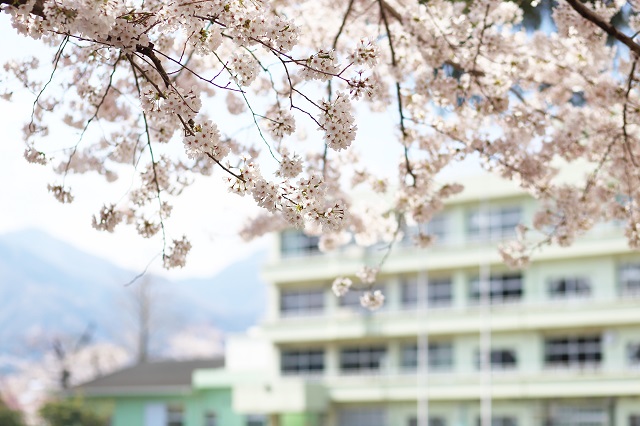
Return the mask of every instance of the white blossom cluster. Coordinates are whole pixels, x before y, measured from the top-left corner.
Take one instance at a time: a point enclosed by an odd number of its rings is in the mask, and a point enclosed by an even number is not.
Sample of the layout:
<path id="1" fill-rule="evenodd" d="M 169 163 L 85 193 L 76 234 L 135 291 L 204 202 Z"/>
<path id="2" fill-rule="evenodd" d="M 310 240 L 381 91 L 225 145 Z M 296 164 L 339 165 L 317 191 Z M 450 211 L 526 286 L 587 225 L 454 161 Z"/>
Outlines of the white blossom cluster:
<path id="1" fill-rule="evenodd" d="M 352 281 L 349 278 L 339 277 L 333 281 L 332 288 L 333 293 L 338 297 L 341 297 L 348 293 L 352 285 Z"/>
<path id="2" fill-rule="evenodd" d="M 338 151 L 348 148 L 355 138 L 357 127 L 355 124 L 355 119 L 351 111 L 351 104 L 347 96 L 339 92 L 333 102 L 322 101 L 323 111 L 319 118 L 319 123 L 324 133 L 324 138 L 328 147 Z"/>
<path id="3" fill-rule="evenodd" d="M 256 78 L 258 74 L 257 71 L 258 63 L 249 53 L 241 52 L 233 55 L 230 61 L 229 66 L 235 81 L 241 86 L 249 86 Z"/>
<path id="4" fill-rule="evenodd" d="M 114 204 L 110 204 L 109 206 L 105 205 L 101 210 L 98 216 L 93 215 L 92 222 L 92 226 L 96 229 L 110 232 L 114 232 L 116 226 L 123 220 L 124 216 L 121 212 L 117 211 Z"/>
<path id="5" fill-rule="evenodd" d="M 301 77 L 306 80 L 315 80 L 326 81 L 330 79 L 339 72 L 339 66 L 337 62 L 336 55 L 334 50 L 321 50 L 310 56 L 304 63 L 304 67 L 301 72 Z"/>
<path id="6" fill-rule="evenodd" d="M 353 64 L 358 65 L 365 65 L 369 67 L 373 67 L 376 65 L 378 58 L 378 49 L 377 45 L 368 40 L 362 39 L 358 44 L 357 48 L 349 55 L 349 59 Z"/>
<path id="7" fill-rule="evenodd" d="M 192 247 L 191 243 L 184 236 L 179 240 L 173 240 L 173 245 L 169 248 L 167 253 L 163 254 L 163 263 L 167 269 L 179 267 L 181 268 L 185 266 L 186 262 L 186 257 Z"/>
<path id="8" fill-rule="evenodd" d="M 230 146 L 221 141 L 220 134 L 216 124 L 211 121 L 207 121 L 201 124 L 197 124 L 192 127 L 192 133 L 184 138 L 185 151 L 190 158 L 196 158 L 205 155 L 212 155 L 216 160 L 220 161 L 230 153 Z"/>
<path id="9" fill-rule="evenodd" d="M 276 140 L 281 140 L 286 135 L 290 135 L 295 132 L 295 121 L 291 113 L 276 106 L 274 106 L 267 114 L 266 126 L 272 136 Z"/>
<path id="10" fill-rule="evenodd" d="M 365 308 L 372 310 L 376 310 L 382 307 L 384 304 L 385 297 L 380 290 L 365 290 L 360 297 L 360 304 Z M 352 290 L 353 284 L 351 279 L 344 277 L 337 277 L 332 284 L 332 292 L 338 297 L 342 297 Z M 365 266 L 356 274 L 363 284 L 371 287 L 375 281 L 379 269 Z"/>
<path id="11" fill-rule="evenodd" d="M 49 184 L 47 188 L 59 202 L 64 204 L 72 202 L 74 198 L 69 189 L 64 188 L 62 185 L 55 185 Z"/>
<path id="12" fill-rule="evenodd" d="M 27 148 L 24 153 L 24 156 L 26 160 L 30 163 L 37 164 L 46 165 L 47 163 L 46 155 L 42 152 L 36 150 L 32 148 Z"/>
<path id="13" fill-rule="evenodd" d="M 285 178 L 294 178 L 302 173 L 302 159 L 299 155 L 295 155 L 291 156 L 288 152 L 285 152 L 281 160 L 279 169 L 276 173 L 277 176 L 281 176 Z"/>
<path id="14" fill-rule="evenodd" d="M 197 37 L 193 37 L 191 40 L 196 53 L 203 56 L 206 56 L 214 52 L 221 46 L 222 42 L 222 34 L 219 29 L 214 27 L 209 29 L 203 28 L 199 30 Z"/>
<path id="15" fill-rule="evenodd" d="M 362 306 L 371 310 L 376 310 L 382 307 L 384 303 L 385 297 L 379 289 L 374 291 L 367 291 L 360 297 L 360 301 Z"/>

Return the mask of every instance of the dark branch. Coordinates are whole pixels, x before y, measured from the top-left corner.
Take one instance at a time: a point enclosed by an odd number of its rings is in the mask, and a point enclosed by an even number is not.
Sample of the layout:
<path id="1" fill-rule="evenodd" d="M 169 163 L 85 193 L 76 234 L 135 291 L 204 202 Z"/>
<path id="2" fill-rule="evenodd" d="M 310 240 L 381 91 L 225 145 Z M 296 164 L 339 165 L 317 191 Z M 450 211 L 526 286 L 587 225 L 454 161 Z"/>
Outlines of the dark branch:
<path id="1" fill-rule="evenodd" d="M 585 19 L 593 23 L 599 27 L 609 35 L 627 46 L 633 52 L 638 56 L 640 56 L 640 45 L 635 42 L 632 37 L 627 36 L 610 23 L 605 21 L 597 14 L 579 0 L 566 0 L 569 5 L 579 14 Z"/>
<path id="2" fill-rule="evenodd" d="M 36 1 L 30 13 L 41 17 L 45 19 L 44 10 L 44 0 L 36 0 Z M 28 0 L 0 0 L 0 5 L 8 5 L 16 8 L 27 3 Z"/>

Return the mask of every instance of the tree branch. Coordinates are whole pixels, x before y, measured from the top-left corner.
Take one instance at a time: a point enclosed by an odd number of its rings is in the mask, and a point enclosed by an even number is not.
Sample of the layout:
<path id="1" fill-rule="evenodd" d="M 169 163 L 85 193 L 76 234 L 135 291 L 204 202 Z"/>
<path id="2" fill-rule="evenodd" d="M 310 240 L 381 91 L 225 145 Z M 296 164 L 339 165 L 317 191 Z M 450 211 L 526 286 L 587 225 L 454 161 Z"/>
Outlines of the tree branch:
<path id="1" fill-rule="evenodd" d="M 163 67 L 162 63 L 159 58 L 155 54 L 154 49 L 154 45 L 150 42 L 148 46 L 136 45 L 136 51 L 144 55 L 150 59 L 154 65 L 157 71 L 161 77 L 167 88 L 171 86 L 171 81 Z"/>
<path id="2" fill-rule="evenodd" d="M 632 37 L 627 36 L 610 23 L 605 21 L 596 13 L 587 6 L 578 0 L 566 0 L 569 5 L 579 14 L 585 19 L 595 24 L 608 34 L 627 46 L 635 55 L 640 56 L 640 45 L 635 42 Z"/>
<path id="3" fill-rule="evenodd" d="M 32 14 L 45 18 L 44 11 L 44 0 L 36 0 L 34 5 L 30 12 Z M 16 8 L 25 4 L 29 1 L 27 0 L 0 0 L 0 5 L 8 5 Z"/>

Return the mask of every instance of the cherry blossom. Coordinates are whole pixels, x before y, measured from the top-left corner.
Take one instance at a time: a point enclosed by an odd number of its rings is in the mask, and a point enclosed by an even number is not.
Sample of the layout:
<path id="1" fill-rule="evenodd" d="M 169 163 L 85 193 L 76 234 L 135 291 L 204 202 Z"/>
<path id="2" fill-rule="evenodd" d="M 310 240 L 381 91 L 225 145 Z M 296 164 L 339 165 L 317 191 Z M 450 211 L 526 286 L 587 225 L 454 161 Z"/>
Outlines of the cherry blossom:
<path id="1" fill-rule="evenodd" d="M 372 292 L 367 290 L 360 298 L 360 302 L 362 306 L 371 310 L 376 310 L 382 307 L 384 303 L 385 297 L 380 290 L 376 290 Z"/>
<path id="2" fill-rule="evenodd" d="M 339 277 L 334 280 L 332 287 L 332 291 L 337 297 L 341 297 L 345 295 L 349 290 L 352 285 L 352 281 L 349 278 Z"/>
<path id="3" fill-rule="evenodd" d="M 106 199 L 92 223 L 96 229 L 112 232 L 117 224 L 134 227 L 141 237 L 161 239 L 165 267 L 184 267 L 191 244 L 176 224 L 164 225 L 186 187 L 203 176 L 219 175 L 231 192 L 251 199 L 263 210 L 239 232 L 247 239 L 292 226 L 319 237 L 324 251 L 352 243 L 385 246 L 370 268 L 357 275 L 370 286 L 407 223 L 422 229 L 462 187 L 457 182 L 443 182 L 441 172 L 450 166 L 472 158 L 489 171 L 516 183 L 540 202 L 530 230 L 500 247 L 504 260 L 513 266 L 523 266 L 541 248 L 551 244 L 567 246 L 602 221 L 624 222 L 629 245 L 640 246 L 640 173 L 639 2 L 560 0 L 550 7 L 554 28 L 526 29 L 517 3 L 499 0 L 460 1 L 346 0 L 229 2 L 224 0 L 163 1 L 0 0 L 2 11 L 9 15 L 13 30 L 51 48 L 51 61 L 30 57 L 5 63 L 0 78 L 0 97 L 12 100 L 14 92 L 33 93 L 33 113 L 24 119 L 24 158 L 35 167 L 50 167 L 60 177 L 47 188 L 58 201 L 70 204 L 76 195 L 70 189 L 76 175 L 94 173 L 111 183 L 133 172 L 133 187 L 118 203 Z M 359 121 L 358 112 L 368 109 L 393 119 L 392 139 L 365 141 L 359 130 L 370 124 Z M 395 176 L 361 163 L 359 153 L 378 149 Z M 62 150 L 50 145 L 59 123 L 79 135 Z M 561 167 L 586 163 L 582 178 L 568 183 L 560 178 Z M 420 230 L 413 242 L 428 247 L 436 238 Z M 368 287 L 366 305 L 376 306 L 384 300 Z M 613 16 L 627 16 L 627 26 L 614 25 Z"/>

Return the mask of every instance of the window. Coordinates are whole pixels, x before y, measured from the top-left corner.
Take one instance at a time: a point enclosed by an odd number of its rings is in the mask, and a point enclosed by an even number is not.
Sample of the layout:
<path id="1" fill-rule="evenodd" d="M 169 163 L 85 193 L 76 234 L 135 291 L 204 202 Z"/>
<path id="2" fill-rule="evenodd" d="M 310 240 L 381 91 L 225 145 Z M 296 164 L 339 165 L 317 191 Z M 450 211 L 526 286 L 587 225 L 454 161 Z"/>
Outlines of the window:
<path id="1" fill-rule="evenodd" d="M 428 366 L 430 371 L 451 371 L 453 367 L 453 344 L 450 342 L 430 342 L 428 345 Z M 404 370 L 415 370 L 418 366 L 418 349 L 416 344 L 410 344 L 402 346 L 401 350 L 401 365 Z"/>
<path id="2" fill-rule="evenodd" d="M 324 289 L 296 289 L 294 290 L 282 290 L 280 296 L 280 311 L 283 316 L 293 316 L 316 315 L 322 313 L 324 306 Z"/>
<path id="3" fill-rule="evenodd" d="M 420 296 L 425 297 L 428 307 L 442 307 L 451 306 L 452 302 L 452 283 L 450 278 L 446 278 L 430 279 L 426 287 L 426 291 L 418 285 L 416 277 L 403 281 L 401 288 L 401 302 L 403 307 L 408 308 L 415 308 L 418 304 Z"/>
<path id="4" fill-rule="evenodd" d="M 144 419 L 143 426 L 150 426 L 167 425 L 167 408 L 164 403 L 153 402 L 151 403 L 146 403 L 144 406 L 144 413 L 143 417 Z"/>
<path id="5" fill-rule="evenodd" d="M 363 309 L 365 312 L 370 313 L 370 310 L 361 306 L 360 297 L 364 294 L 363 291 L 355 290 L 351 290 L 342 297 L 338 298 L 339 306 L 343 307 L 347 307 L 357 309 Z M 385 286 L 376 286 L 374 290 L 379 290 L 386 295 Z M 384 303 L 381 309 L 384 309 L 386 305 Z"/>
<path id="6" fill-rule="evenodd" d="M 628 263 L 620 266 L 619 271 L 619 276 L 620 290 L 622 295 L 640 296 L 640 263 Z"/>
<path id="7" fill-rule="evenodd" d="M 627 345 L 627 362 L 629 366 L 634 367 L 640 367 L 640 342 L 632 342 Z"/>
<path id="8" fill-rule="evenodd" d="M 343 348 L 340 353 L 340 368 L 343 373 L 373 372 L 382 370 L 383 363 L 386 357 L 386 348 L 383 346 L 364 346 L 360 347 L 355 347 Z"/>
<path id="9" fill-rule="evenodd" d="M 629 416 L 629 426 L 640 426 L 640 414 L 633 414 Z"/>
<path id="10" fill-rule="evenodd" d="M 549 296 L 553 299 L 578 298 L 579 297 L 589 297 L 591 293 L 591 283 L 587 277 L 571 277 L 567 278 L 560 278 L 549 280 L 548 287 Z"/>
<path id="11" fill-rule="evenodd" d="M 352 408 L 340 410 L 338 414 L 338 426 L 386 426 L 387 424 L 386 411 L 383 409 L 370 407 L 372 408 Z"/>
<path id="12" fill-rule="evenodd" d="M 319 237 L 315 236 L 309 236 L 298 230 L 287 230 L 280 233 L 280 252 L 283 257 L 287 257 L 311 255 L 319 253 Z"/>
<path id="13" fill-rule="evenodd" d="M 564 405 L 560 406 L 551 407 L 549 414 L 550 416 L 547 424 L 549 426 L 609 426 L 609 416 L 606 408 L 598 407 L 576 406 L 568 406 Z"/>
<path id="14" fill-rule="evenodd" d="M 248 426 L 267 426 L 268 422 L 267 421 L 267 417 L 263 415 L 247 415 L 245 425 Z"/>
<path id="15" fill-rule="evenodd" d="M 469 238 L 477 240 L 501 240 L 515 235 L 515 229 L 521 221 L 521 208 L 518 206 L 507 207 L 488 209 L 484 211 L 479 209 L 470 212 L 467 218 Z"/>
<path id="16" fill-rule="evenodd" d="M 593 367 L 599 366 L 602 360 L 602 339 L 600 335 L 594 335 L 590 336 L 578 336 L 555 338 L 549 338 L 545 340 L 545 365 L 552 368 Z"/>
<path id="17" fill-rule="evenodd" d="M 419 233 L 431 235 L 431 236 L 435 237 L 435 244 L 438 244 L 446 242 L 449 236 L 449 218 L 444 214 L 437 214 L 427 224 L 411 225 L 406 226 L 401 243 L 403 245 L 409 246 L 414 243 L 414 239 Z"/>
<path id="18" fill-rule="evenodd" d="M 428 422 L 428 426 L 445 426 L 447 425 L 446 420 L 442 417 L 429 417 Z M 409 418 L 408 425 L 409 426 L 418 426 L 418 420 L 416 416 L 412 416 L 414 417 Z"/>
<path id="19" fill-rule="evenodd" d="M 298 374 L 321 374 L 324 370 L 324 350 L 320 349 L 312 349 L 308 350 L 286 350 L 281 352 L 281 372 L 284 374 L 289 374 L 293 375 Z"/>
<path id="20" fill-rule="evenodd" d="M 512 370 L 517 368 L 517 355 L 515 349 L 490 349 L 490 366 L 492 370 Z M 477 369 L 481 368 L 480 356 L 480 352 L 478 349 L 475 353 L 475 364 Z"/>
<path id="21" fill-rule="evenodd" d="M 491 426 L 517 426 L 517 420 L 515 417 L 507 416 L 495 416 L 491 418 Z M 477 417 L 477 425 L 480 426 L 481 424 L 481 419 Z"/>
<path id="22" fill-rule="evenodd" d="M 206 411 L 205 416 L 204 426 L 218 426 L 216 414 L 213 412 L 207 412 Z"/>
<path id="23" fill-rule="evenodd" d="M 505 303 L 518 301 L 523 297 L 522 276 L 520 273 L 506 273 L 508 274 L 494 275 L 490 277 L 489 288 L 489 298 L 491 303 Z M 479 278 L 474 278 L 470 284 L 470 297 L 472 301 L 478 303 L 481 299 L 481 291 Z"/>
<path id="24" fill-rule="evenodd" d="M 172 405 L 167 406 L 167 426 L 184 426 L 184 414 L 182 406 Z"/>

